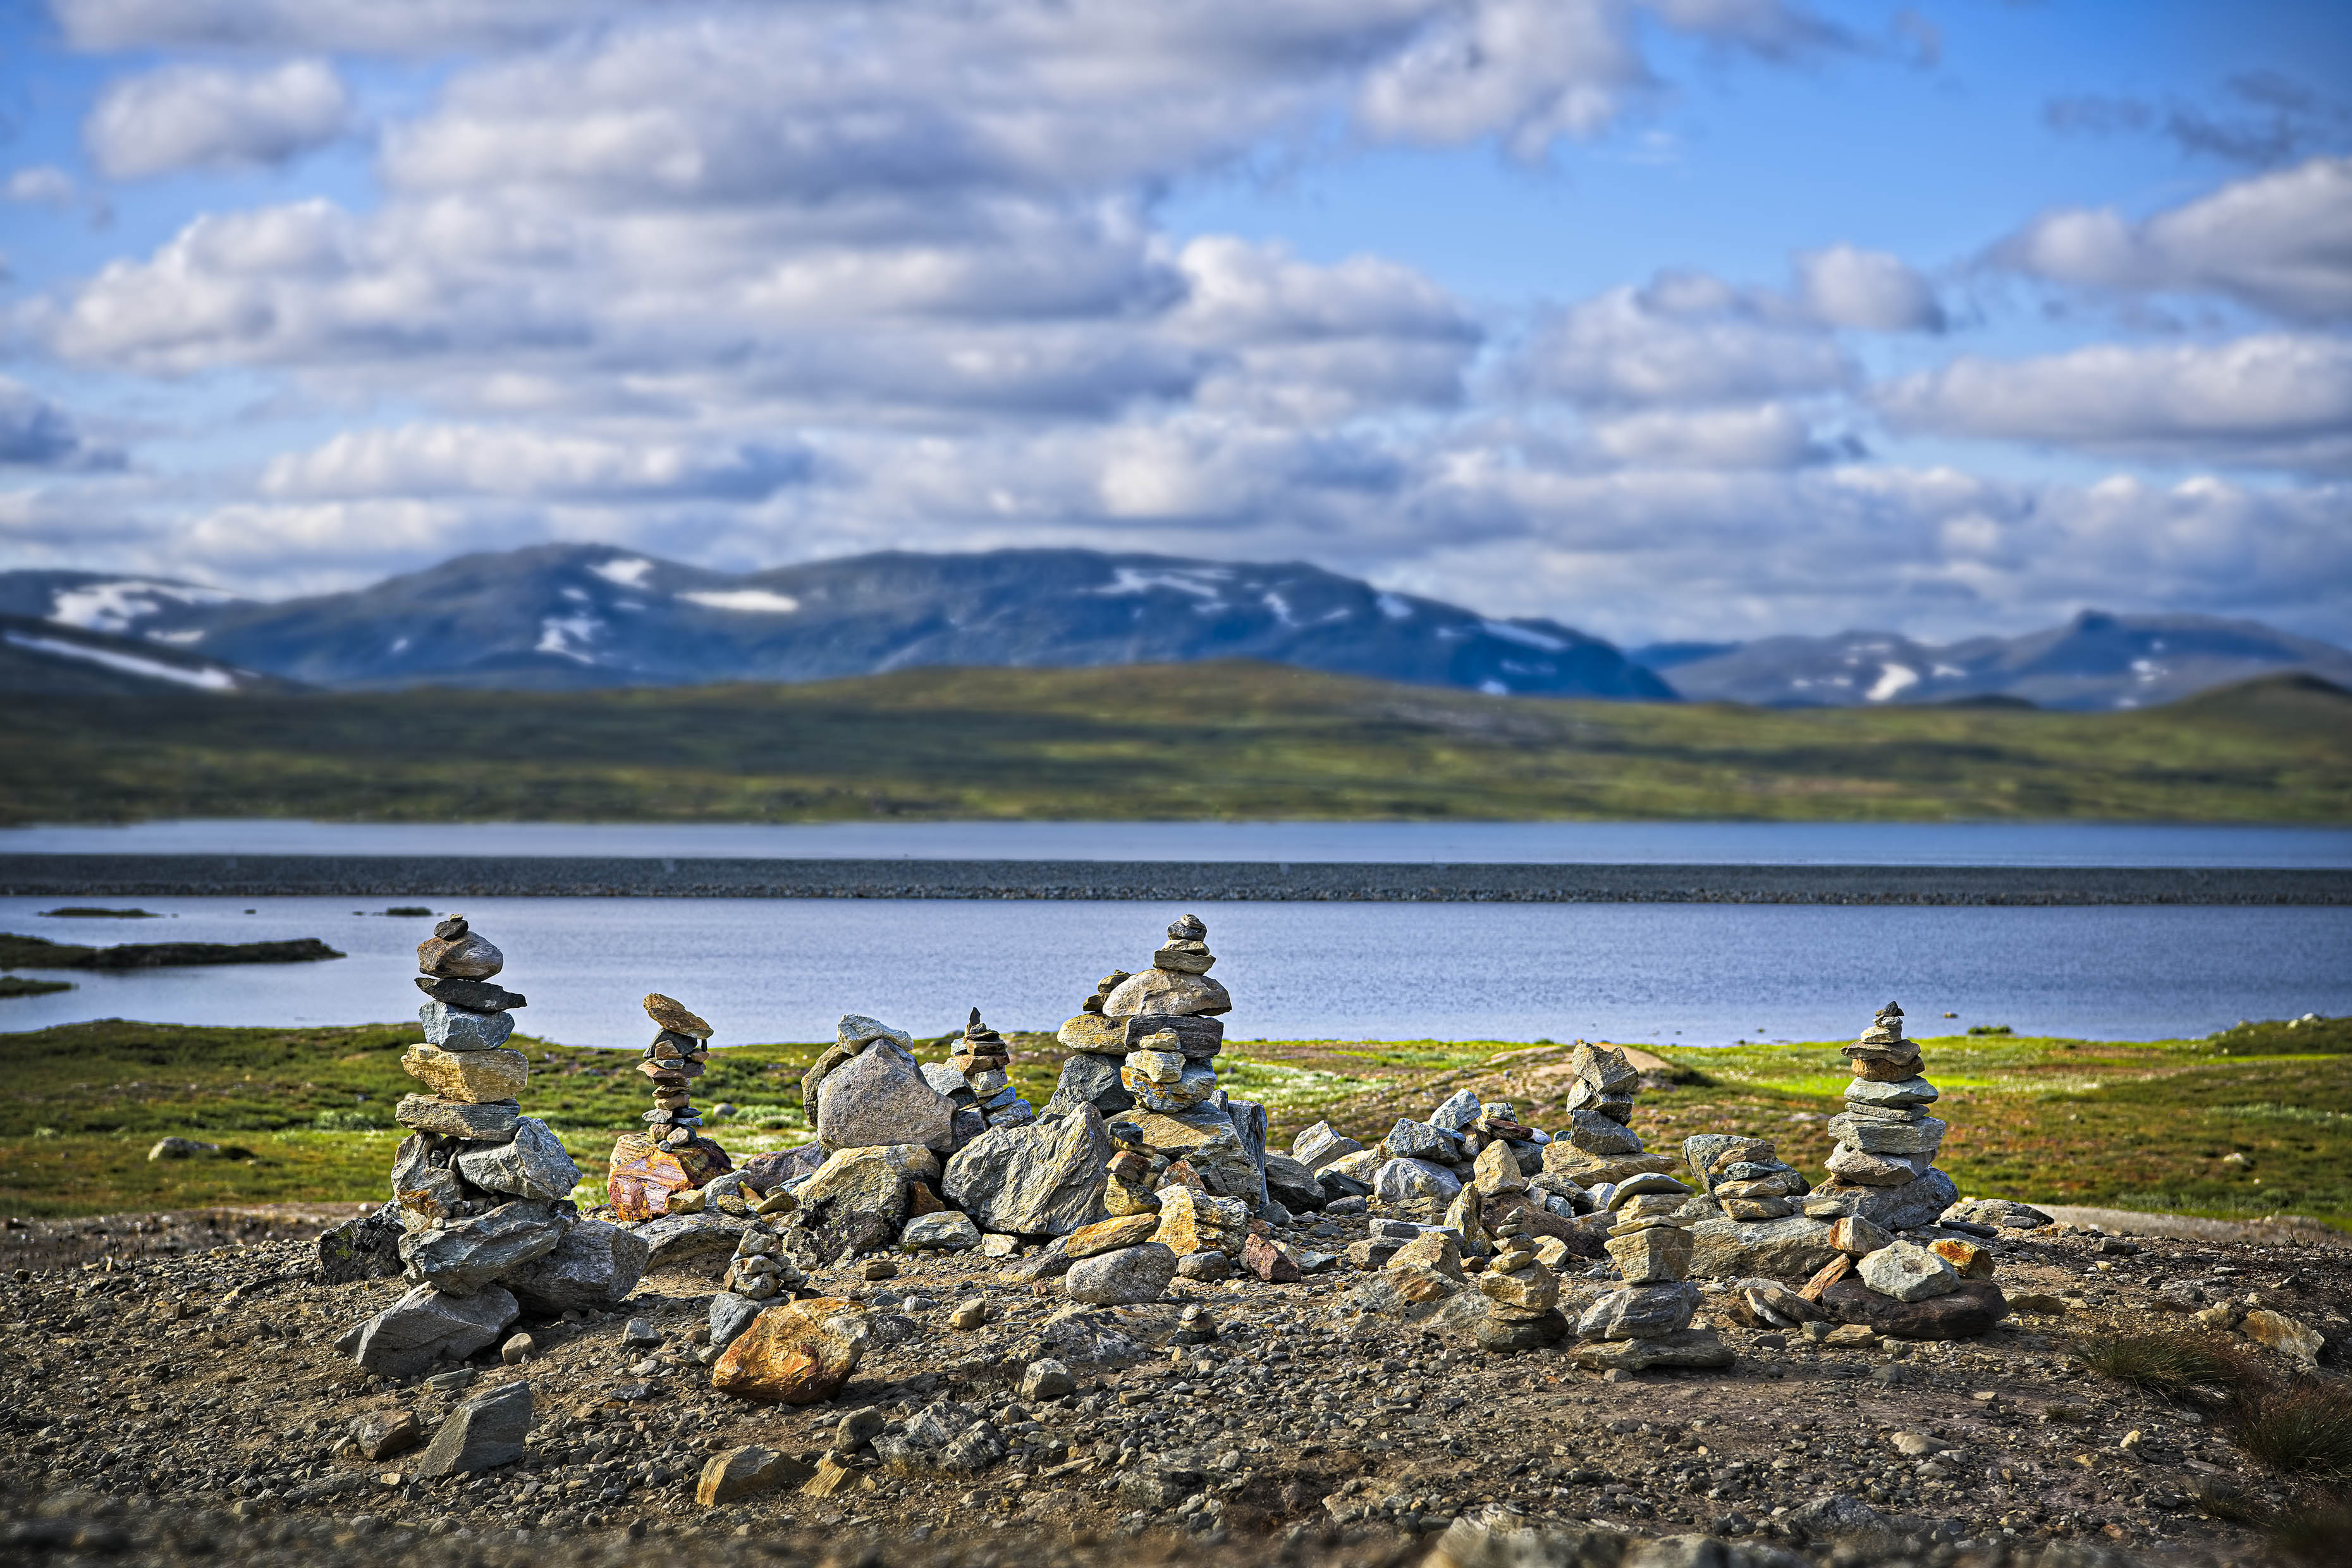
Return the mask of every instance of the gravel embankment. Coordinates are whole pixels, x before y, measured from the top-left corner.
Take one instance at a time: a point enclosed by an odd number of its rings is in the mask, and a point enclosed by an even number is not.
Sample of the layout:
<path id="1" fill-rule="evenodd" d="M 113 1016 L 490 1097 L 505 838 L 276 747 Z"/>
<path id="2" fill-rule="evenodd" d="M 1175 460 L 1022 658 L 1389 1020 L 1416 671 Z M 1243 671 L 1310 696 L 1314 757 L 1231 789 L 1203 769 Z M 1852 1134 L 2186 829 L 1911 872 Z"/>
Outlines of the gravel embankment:
<path id="1" fill-rule="evenodd" d="M 2352 905 L 2352 869 L 2061 868 L 1874 866 L 1414 864 L 966 860 L 0 854 L 0 894 L 14 896 L 332 896 L 435 898 L 531 896 L 725 897 L 1198 901 L 1672 902 L 1894 905 Z"/>

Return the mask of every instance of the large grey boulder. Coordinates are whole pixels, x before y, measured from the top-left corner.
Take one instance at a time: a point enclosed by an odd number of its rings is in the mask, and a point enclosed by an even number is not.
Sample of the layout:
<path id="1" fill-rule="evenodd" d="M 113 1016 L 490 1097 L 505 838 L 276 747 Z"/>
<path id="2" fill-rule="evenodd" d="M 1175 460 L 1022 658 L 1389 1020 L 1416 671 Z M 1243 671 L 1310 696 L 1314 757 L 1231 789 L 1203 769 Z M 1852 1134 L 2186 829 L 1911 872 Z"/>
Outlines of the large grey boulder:
<path id="1" fill-rule="evenodd" d="M 1452 1163 L 1465 1158 L 1465 1147 L 1458 1135 L 1425 1122 L 1401 1118 L 1387 1136 L 1382 1146 L 1391 1159 Z"/>
<path id="2" fill-rule="evenodd" d="M 1694 1249 L 1690 1270 L 1693 1276 L 1719 1279 L 1768 1278 L 1784 1279 L 1807 1277 L 1842 1255 L 1831 1243 L 1832 1225 L 1799 1215 L 1756 1222 L 1735 1222 L 1718 1214 L 1692 1226 Z"/>
<path id="3" fill-rule="evenodd" d="M 569 1198 L 583 1174 L 556 1136 L 539 1118 L 520 1117 L 511 1142 L 501 1144 L 467 1146 L 457 1154 L 453 1163 L 460 1174 L 473 1184 L 491 1192 L 527 1199 L 553 1200 Z"/>
<path id="4" fill-rule="evenodd" d="M 483 1289 L 515 1269 L 554 1250 L 572 1225 L 573 1215 L 551 1204 L 520 1200 L 500 1205 L 480 1215 L 404 1236 L 399 1247 L 406 1275 L 415 1283 L 431 1285 L 448 1294 L 463 1296 Z"/>
<path id="5" fill-rule="evenodd" d="M 708 1211 L 667 1215 L 623 1226 L 646 1244 L 648 1251 L 646 1272 L 685 1266 L 707 1267 L 715 1274 L 733 1254 L 742 1236 L 755 1222 L 742 1216 Z"/>
<path id="6" fill-rule="evenodd" d="M 1318 1121 L 1301 1131 L 1294 1140 L 1290 1154 L 1313 1172 L 1318 1173 L 1337 1160 L 1362 1152 L 1364 1146 L 1357 1141 L 1339 1133 L 1327 1121 Z"/>
<path id="7" fill-rule="evenodd" d="M 1105 1117 L 1121 1114 L 1134 1107 L 1134 1097 L 1121 1085 L 1120 1058 L 1078 1053 L 1066 1058 L 1055 1092 L 1040 1113 L 1041 1119 L 1056 1119 L 1089 1103 Z"/>
<path id="8" fill-rule="evenodd" d="M 1131 1305 L 1158 1300 L 1175 1277 L 1178 1259 L 1172 1249 L 1155 1241 L 1085 1258 L 1073 1264 L 1064 1278 L 1064 1292 L 1074 1301 L 1098 1306 Z"/>
<path id="9" fill-rule="evenodd" d="M 1270 1151 L 1265 1157 L 1265 1170 L 1268 1197 L 1294 1212 L 1320 1210 L 1330 1200 L 1315 1173 L 1303 1163 L 1288 1155 Z"/>
<path id="10" fill-rule="evenodd" d="M 389 1202 L 375 1210 L 321 1233 L 318 1241 L 318 1265 L 320 1282 L 332 1285 L 397 1277 L 404 1271 L 398 1246 L 404 1230 L 398 1204 Z"/>
<path id="11" fill-rule="evenodd" d="M 1098 1217 L 1108 1180 L 1107 1166 L 1115 1151 L 1103 1116 L 1089 1103 L 1071 1113 L 1026 1126 L 992 1129 L 965 1146 L 949 1161 L 943 1180 L 943 1194 L 974 1219 L 983 1231 L 1031 1236 L 1065 1236 Z"/>
<path id="12" fill-rule="evenodd" d="M 584 1219 L 576 1222 L 554 1249 L 507 1274 L 500 1282 L 531 1310 L 550 1317 L 574 1310 L 604 1309 L 616 1304 L 628 1296 L 649 1266 L 651 1248 L 646 1239 L 626 1227 L 604 1221 Z"/>
<path id="13" fill-rule="evenodd" d="M 1376 1194 L 1385 1203 L 1399 1204 L 1418 1200 L 1441 1204 L 1449 1203 L 1461 1192 L 1463 1182 L 1445 1167 L 1423 1160 L 1391 1158 L 1381 1163 L 1374 1173 L 1371 1184 Z"/>
<path id="14" fill-rule="evenodd" d="M 515 1297 L 501 1288 L 488 1287 L 467 1297 L 454 1297 L 425 1284 L 413 1289 L 383 1310 L 351 1329 L 338 1341 L 337 1349 L 371 1373 L 392 1377 L 413 1376 L 427 1371 L 444 1359 L 460 1360 L 486 1347 L 520 1314 Z"/>
<path id="15" fill-rule="evenodd" d="M 417 1475 L 429 1478 L 484 1470 L 519 1462 L 526 1456 L 525 1438 L 533 1425 L 534 1401 L 529 1382 L 518 1380 L 484 1394 L 458 1406 L 443 1423 L 417 1463 Z"/>
<path id="16" fill-rule="evenodd" d="M 891 1245 L 909 1208 L 913 1184 L 937 1183 L 940 1170 L 938 1155 L 919 1144 L 840 1149 L 798 1190 L 803 1229 L 821 1258 L 830 1261 Z"/>
<path id="17" fill-rule="evenodd" d="M 1689 1325 L 1699 1300 L 1697 1287 L 1686 1281 L 1633 1286 L 1612 1292 L 1592 1304 L 1579 1319 L 1575 1331 L 1582 1340 L 1619 1340 L 1654 1338 L 1679 1331 Z"/>
<path id="18" fill-rule="evenodd" d="M 1442 1130 L 1458 1134 L 1469 1128 L 1481 1113 L 1483 1106 L 1476 1093 L 1466 1088 L 1457 1091 L 1440 1105 L 1427 1119 L 1429 1123 Z"/>
<path id="19" fill-rule="evenodd" d="M 829 1149 L 917 1144 L 946 1153 L 952 1146 L 953 1103 L 928 1083 L 917 1060 L 893 1039 L 872 1040 L 859 1055 L 833 1070 L 823 1081 L 816 1122 L 818 1141 Z"/>

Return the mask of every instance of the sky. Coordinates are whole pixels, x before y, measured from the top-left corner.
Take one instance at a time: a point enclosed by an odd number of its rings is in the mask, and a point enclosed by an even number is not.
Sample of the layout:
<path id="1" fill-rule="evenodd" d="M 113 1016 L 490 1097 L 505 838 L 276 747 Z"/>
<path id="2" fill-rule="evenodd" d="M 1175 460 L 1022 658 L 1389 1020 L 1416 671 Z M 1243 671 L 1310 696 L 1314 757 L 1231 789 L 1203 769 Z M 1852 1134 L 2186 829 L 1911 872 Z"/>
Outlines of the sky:
<path id="1" fill-rule="evenodd" d="M 1316 564 L 1504 616 L 1545 616 L 1624 643 L 1887 629 L 1930 640 L 2033 629 L 2084 608 L 2240 616 L 2352 644 L 2352 6 L 2277 0 L 0 0 L 0 566 L 135 571 L 268 597 L 346 588 L 470 551 L 592 540 L 731 571 L 879 550 L 1057 545 Z"/>

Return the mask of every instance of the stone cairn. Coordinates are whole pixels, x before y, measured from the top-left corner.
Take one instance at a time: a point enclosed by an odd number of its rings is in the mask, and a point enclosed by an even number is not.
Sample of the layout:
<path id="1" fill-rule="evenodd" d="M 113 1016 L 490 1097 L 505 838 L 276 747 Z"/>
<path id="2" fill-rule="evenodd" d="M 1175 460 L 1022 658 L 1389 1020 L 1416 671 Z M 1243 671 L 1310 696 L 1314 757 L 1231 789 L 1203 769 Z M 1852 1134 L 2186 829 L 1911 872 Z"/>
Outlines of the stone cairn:
<path id="1" fill-rule="evenodd" d="M 645 1113 L 646 1131 L 623 1135 L 614 1144 L 608 1170 L 607 1198 L 617 1219 L 633 1222 L 659 1218 L 670 1212 L 671 1194 L 698 1189 L 733 1168 L 722 1146 L 702 1134 L 703 1118 L 691 1102 L 691 1083 L 705 1073 L 711 1026 L 674 999 L 657 993 L 644 998 L 644 1008 L 659 1031 L 642 1057 L 638 1068 L 653 1084 L 655 1109 Z"/>
<path id="2" fill-rule="evenodd" d="M 1496 1237 L 1501 1246 L 1478 1279 L 1479 1289 L 1486 1299 L 1485 1316 L 1475 1330 L 1475 1342 L 1483 1349 L 1497 1352 L 1525 1351 L 1555 1342 L 1565 1337 L 1569 1327 L 1557 1308 L 1559 1283 L 1555 1273 L 1538 1259 L 1536 1244 L 1519 1216 L 1514 1215 L 1499 1223 Z"/>
<path id="3" fill-rule="evenodd" d="M 1852 1064 L 1853 1079 L 1845 1092 L 1845 1110 L 1830 1121 L 1829 1130 L 1836 1143 L 1826 1163 L 1832 1179 L 1818 1188 L 1804 1211 L 1817 1218 L 1862 1217 L 1895 1232 L 1932 1224 L 1958 1196 L 1955 1184 L 1933 1163 L 1948 1124 L 1924 1110 L 1938 1098 L 1938 1090 L 1921 1075 L 1922 1059 L 1916 1045 L 1903 1037 L 1903 1014 L 1898 1005 L 1890 1001 L 1854 1044 L 1843 1048 Z"/>
<path id="4" fill-rule="evenodd" d="M 1698 1134 L 1685 1141 L 1685 1161 L 1694 1175 L 1728 1219 L 1744 1224 L 1756 1224 L 1787 1217 L 1800 1212 L 1799 1199 L 1811 1191 L 1811 1183 L 1797 1169 L 1780 1159 L 1772 1141 L 1719 1134 Z"/>
<path id="5" fill-rule="evenodd" d="M 582 1173 L 543 1121 L 520 1115 L 519 1097 L 528 1081 L 528 1057 L 505 1046 L 523 997 L 493 984 L 504 956 L 460 916 L 440 921 L 418 951 L 425 1043 L 410 1047 L 401 1065 L 434 1092 L 404 1097 L 394 1114 L 412 1132 L 398 1148 L 392 1170 L 393 1196 L 402 1230 L 396 1255 L 413 1289 L 392 1307 L 349 1330 L 338 1347 L 371 1372 L 392 1376 L 415 1375 L 445 1358 L 461 1358 L 485 1347 L 527 1307 L 553 1313 L 618 1300 L 633 1289 L 648 1258 L 646 1243 L 614 1225 L 581 1220 L 570 1196 Z"/>
<path id="6" fill-rule="evenodd" d="M 924 1065 L 921 1074 L 935 1090 L 946 1096 L 955 1106 L 958 1145 L 991 1128 L 1026 1126 L 1039 1119 L 1033 1106 L 1012 1086 L 1007 1070 L 1011 1060 L 1010 1047 L 999 1033 L 982 1023 L 979 1008 L 973 1007 L 956 1048 L 945 1063 Z"/>
<path id="7" fill-rule="evenodd" d="M 1545 1172 L 1567 1176 L 1591 1190 L 1640 1174 L 1671 1173 L 1676 1161 L 1645 1152 L 1640 1138 L 1629 1125 L 1640 1077 L 1620 1048 L 1578 1042 L 1569 1063 L 1574 1080 L 1568 1100 L 1570 1127 L 1544 1146 L 1543 1164 Z"/>

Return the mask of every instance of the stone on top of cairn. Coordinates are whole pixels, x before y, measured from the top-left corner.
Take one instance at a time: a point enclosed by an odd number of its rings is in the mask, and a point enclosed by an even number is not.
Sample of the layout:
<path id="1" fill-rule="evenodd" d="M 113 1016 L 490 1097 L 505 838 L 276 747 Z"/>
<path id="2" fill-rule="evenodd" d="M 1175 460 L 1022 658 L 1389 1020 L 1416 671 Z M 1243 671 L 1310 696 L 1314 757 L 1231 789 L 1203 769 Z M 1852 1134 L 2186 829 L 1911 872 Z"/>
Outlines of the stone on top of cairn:
<path id="1" fill-rule="evenodd" d="M 608 1169 L 607 1197 L 617 1218 L 633 1222 L 657 1218 L 668 1213 L 672 1194 L 698 1189 L 733 1168 L 722 1147 L 702 1134 L 703 1118 L 692 1103 L 691 1084 L 706 1071 L 711 1026 L 675 999 L 656 993 L 645 997 L 644 1008 L 659 1031 L 641 1057 L 638 1068 L 653 1087 L 654 1109 L 644 1114 L 646 1131 L 624 1135 L 615 1142 Z"/>

